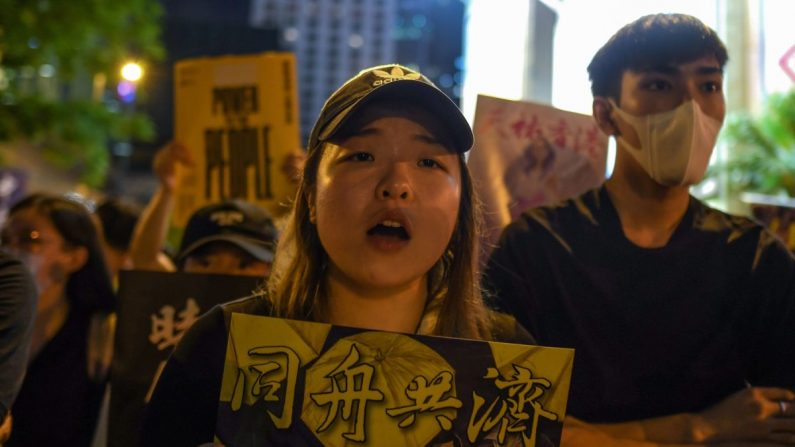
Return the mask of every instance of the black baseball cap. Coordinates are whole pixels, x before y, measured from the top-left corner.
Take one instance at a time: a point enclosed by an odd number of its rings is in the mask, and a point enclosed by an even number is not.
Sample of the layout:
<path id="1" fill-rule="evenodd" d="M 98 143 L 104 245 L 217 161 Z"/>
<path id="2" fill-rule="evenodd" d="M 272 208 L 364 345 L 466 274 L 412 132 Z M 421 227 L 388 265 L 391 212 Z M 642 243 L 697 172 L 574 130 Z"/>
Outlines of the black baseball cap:
<path id="1" fill-rule="evenodd" d="M 372 101 L 391 98 L 407 100 L 426 108 L 442 122 L 452 134 L 455 150 L 460 153 L 468 151 L 473 145 L 474 137 L 470 126 L 455 103 L 431 81 L 419 72 L 397 64 L 388 64 L 365 69 L 345 83 L 330 96 L 322 108 L 310 135 L 308 148 L 310 152 L 322 143 L 329 140 L 339 131 L 354 112 Z"/>
<path id="2" fill-rule="evenodd" d="M 278 234 L 270 214 L 263 208 L 251 203 L 236 199 L 215 204 L 211 204 L 197 210 L 190 218 L 184 231 L 177 260 L 180 263 L 196 250 L 212 242 L 228 242 L 242 249 L 257 259 L 264 262 L 272 262 L 276 240 Z"/>

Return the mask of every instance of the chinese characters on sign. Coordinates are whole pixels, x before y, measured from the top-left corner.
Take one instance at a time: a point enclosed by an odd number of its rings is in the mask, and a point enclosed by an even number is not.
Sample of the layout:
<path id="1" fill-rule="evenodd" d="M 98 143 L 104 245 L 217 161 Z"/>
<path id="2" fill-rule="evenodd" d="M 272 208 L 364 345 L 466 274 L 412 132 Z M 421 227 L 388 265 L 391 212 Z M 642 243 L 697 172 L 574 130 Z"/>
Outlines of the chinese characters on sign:
<path id="1" fill-rule="evenodd" d="M 173 348 L 182 337 L 185 331 L 193 324 L 200 314 L 200 309 L 196 302 L 193 298 L 188 298 L 184 309 L 177 314 L 175 308 L 170 305 L 166 305 L 161 308 L 158 313 L 151 315 L 151 331 L 148 338 L 151 343 L 156 346 L 159 351 Z M 152 392 L 166 363 L 165 358 L 159 364 L 148 391 L 145 398 L 146 403 L 150 400 Z M 178 319 L 175 319 L 175 312 Z"/>
<path id="2" fill-rule="evenodd" d="M 248 171 L 252 170 L 254 174 L 253 187 L 257 199 L 273 199 L 271 184 L 272 160 L 270 155 L 269 126 L 264 126 L 260 129 L 250 125 L 248 117 L 257 113 L 259 109 L 258 87 L 254 85 L 222 88 L 214 88 L 212 92 L 212 114 L 223 116 L 226 125 L 219 127 L 213 127 L 204 129 L 205 165 L 205 200 L 210 201 L 217 197 L 223 200 L 230 198 L 247 198 L 250 187 Z"/>
<path id="3" fill-rule="evenodd" d="M 591 116 L 574 113 L 535 103 L 479 96 L 473 128 L 476 142 L 467 161 L 484 206 L 485 230 L 482 234 L 483 258 L 487 256 L 505 226 L 529 208 L 548 205 L 574 197 L 601 184 L 605 177 L 608 139 L 599 129 Z"/>
<path id="4" fill-rule="evenodd" d="M 449 371 L 442 371 L 429 383 L 425 377 L 419 375 L 413 379 L 404 392 L 414 404 L 397 408 L 387 409 L 387 415 L 397 417 L 409 414 L 399 422 L 399 427 L 404 428 L 410 426 L 414 423 L 416 415 L 423 412 L 434 412 L 438 410 L 447 408 L 458 409 L 462 406 L 461 401 L 453 397 L 449 397 L 448 393 L 452 390 L 453 373 Z M 452 426 L 452 420 L 446 416 L 440 415 L 435 417 L 443 430 L 450 430 Z"/>
<path id="5" fill-rule="evenodd" d="M 175 138 L 191 150 L 195 162 L 193 166 L 178 166 L 179 185 L 173 218 L 176 227 L 183 227 L 194 210 L 208 203 L 237 198 L 253 202 L 268 209 L 275 215 L 283 214 L 286 208 L 281 204 L 293 195 L 295 186 L 279 167 L 300 146 L 294 54 L 273 52 L 260 54 L 212 57 L 181 60 L 175 66 Z"/>
<path id="6" fill-rule="evenodd" d="M 239 368 L 231 405 L 233 410 L 239 410 L 244 401 L 250 405 L 258 399 L 268 402 L 281 402 L 281 414 L 277 415 L 268 410 L 268 414 L 276 428 L 281 429 L 290 428 L 292 421 L 292 415 L 291 411 L 294 403 L 296 382 L 300 360 L 295 352 L 289 348 L 283 347 L 261 347 L 250 350 L 249 355 L 257 362 L 251 364 L 246 368 Z"/>
<path id="7" fill-rule="evenodd" d="M 265 340 L 246 339 L 248 331 L 235 331 L 236 319 L 259 319 L 261 328 L 272 318 L 233 314 L 224 380 L 230 386 L 222 390 L 218 422 L 218 438 L 225 446 L 249 445 L 249 438 L 266 439 L 283 430 L 291 445 L 304 445 L 309 434 L 326 446 L 365 445 L 399 445 L 414 446 L 441 445 L 454 437 L 465 445 L 478 445 L 485 440 L 496 446 L 516 446 L 557 445 L 564 415 L 572 358 L 571 350 L 528 346 L 524 355 L 514 355 L 517 345 L 513 345 L 509 363 L 497 365 L 505 356 L 490 356 L 490 349 L 500 349 L 502 344 L 418 336 L 414 337 L 369 331 L 340 339 L 319 352 L 325 344 L 315 343 L 316 353 L 305 364 L 279 335 L 268 334 L 273 346 L 262 345 Z M 444 360 L 446 351 L 455 352 L 448 344 L 477 344 L 487 348 L 481 362 L 464 359 L 459 368 Z M 300 346 L 311 338 L 312 326 L 329 326 L 305 322 L 291 322 L 298 329 L 287 337 L 296 336 Z M 234 427 L 250 426 L 235 422 L 240 417 L 261 426 L 263 433 L 235 438 Z M 408 353 L 418 345 L 440 350 L 419 360 Z M 279 405 L 277 414 L 266 409 L 265 402 Z M 301 421 L 291 417 L 293 411 L 301 411 Z M 308 390 L 301 404 L 301 385 Z M 539 362 L 539 352 L 552 355 Z M 556 384 L 547 377 L 561 377 Z M 307 333 L 301 333 L 301 325 L 307 325 Z M 547 441 L 543 445 L 536 442 L 542 437 Z"/>
<path id="8" fill-rule="evenodd" d="M 110 378 L 110 403 L 108 407 L 108 439 L 113 439 L 114 447 L 131 447 L 139 445 L 138 438 L 146 404 L 150 397 L 169 356 L 183 341 L 190 337 L 189 328 L 198 321 L 203 313 L 217 305 L 238 297 L 248 296 L 257 288 L 261 280 L 255 277 L 169 272 L 126 270 L 120 273 L 118 294 L 117 321 Z M 228 220 L 239 219 L 238 215 L 221 213 L 213 218 Z M 272 374 L 267 376 L 266 381 L 275 380 Z"/>
<path id="9" fill-rule="evenodd" d="M 556 422 L 559 418 L 558 414 L 545 410 L 539 400 L 552 385 L 549 380 L 541 378 L 533 378 L 532 370 L 513 364 L 514 373 L 509 380 L 502 379 L 495 368 L 489 368 L 484 378 L 494 380 L 494 384 L 503 394 L 492 402 L 486 410 L 480 413 L 480 409 L 485 402 L 484 398 L 473 392 L 474 405 L 467 432 L 469 442 L 475 442 L 481 433 L 487 433 L 499 424 L 499 429 L 497 438 L 499 445 L 503 445 L 507 433 L 517 433 L 521 435 L 523 447 L 532 447 L 536 445 L 536 436 L 538 423 L 540 416 Z"/>
<path id="10" fill-rule="evenodd" d="M 530 141 L 547 138 L 553 146 L 570 148 L 575 152 L 580 153 L 589 158 L 596 159 L 602 156 L 603 148 L 603 142 L 600 138 L 600 132 L 594 123 L 587 125 L 583 123 L 575 124 L 569 122 L 562 118 L 550 123 L 544 128 L 539 124 L 539 112 L 535 112 L 530 117 L 520 116 L 510 122 L 509 127 L 513 131 L 513 135 L 516 139 Z"/>
<path id="11" fill-rule="evenodd" d="M 343 420 L 351 420 L 352 410 L 355 406 L 357 410 L 353 417 L 354 431 L 342 435 L 347 439 L 360 442 L 365 440 L 365 414 L 368 401 L 383 401 L 384 395 L 379 391 L 370 388 L 374 373 L 373 365 L 359 363 L 360 356 L 355 344 L 352 344 L 349 353 L 338 367 L 326 376 L 331 382 L 331 391 L 327 393 L 319 393 L 311 395 L 313 401 L 320 406 L 330 406 L 322 423 L 316 430 L 319 433 L 327 430 L 336 419 L 340 412 Z"/>
<path id="12" fill-rule="evenodd" d="M 185 309 L 176 314 L 178 319 L 174 318 L 176 312 L 173 306 L 169 305 L 163 306 L 158 313 L 151 315 L 151 331 L 149 337 L 149 341 L 157 346 L 157 350 L 163 350 L 175 346 L 185 332 L 195 321 L 200 313 L 200 309 L 193 298 L 188 298 Z"/>

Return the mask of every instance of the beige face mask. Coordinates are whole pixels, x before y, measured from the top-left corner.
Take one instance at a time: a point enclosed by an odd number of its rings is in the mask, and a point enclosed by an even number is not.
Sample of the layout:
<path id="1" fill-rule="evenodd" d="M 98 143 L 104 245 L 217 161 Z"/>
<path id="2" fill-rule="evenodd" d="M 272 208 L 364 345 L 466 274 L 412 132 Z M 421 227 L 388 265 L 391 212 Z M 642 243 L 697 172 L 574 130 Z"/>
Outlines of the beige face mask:
<path id="1" fill-rule="evenodd" d="M 722 122 L 708 116 L 704 113 L 695 101 L 689 100 L 671 111 L 643 116 L 632 115 L 620 109 L 611 98 L 610 103 L 621 118 L 635 129 L 640 141 L 640 149 L 633 146 L 620 136 L 616 137 L 654 181 L 665 186 L 691 185 L 700 181 L 704 175 L 721 126 Z"/>

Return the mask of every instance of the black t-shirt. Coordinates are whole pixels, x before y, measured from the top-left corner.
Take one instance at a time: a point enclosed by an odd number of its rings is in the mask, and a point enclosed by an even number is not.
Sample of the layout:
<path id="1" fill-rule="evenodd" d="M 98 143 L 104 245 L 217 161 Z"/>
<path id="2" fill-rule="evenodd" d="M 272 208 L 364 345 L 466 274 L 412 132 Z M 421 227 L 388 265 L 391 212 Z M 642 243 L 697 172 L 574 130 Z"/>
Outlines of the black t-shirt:
<path id="1" fill-rule="evenodd" d="M 507 227 L 488 264 L 484 285 L 493 292 L 497 307 L 514 315 L 543 345 L 576 348 L 568 413 L 590 422 L 613 422 L 701 410 L 749 384 L 795 388 L 795 270 L 792 257 L 781 242 L 753 221 L 719 212 L 691 197 L 688 210 L 665 247 L 650 249 L 638 247 L 624 236 L 616 211 L 603 187 L 555 206 L 531 210 Z"/>
<path id="2" fill-rule="evenodd" d="M 141 446 L 194 446 L 213 442 L 227 343 L 228 325 L 232 313 L 240 313 L 270 316 L 271 306 L 266 297 L 253 296 L 214 307 L 196 321 L 185 334 L 171 355 L 160 377 L 146 410 L 141 438 Z M 534 344 L 532 336 L 511 317 L 503 314 L 495 313 L 492 317 L 492 332 L 496 340 L 506 342 Z"/>
<path id="3" fill-rule="evenodd" d="M 28 367 L 25 379 L 12 410 L 13 424 L 11 435 L 7 447 L 26 446 L 90 446 L 104 390 L 104 384 L 90 379 L 87 369 L 87 341 L 90 313 L 72 304 L 63 327 L 47 342 Z"/>

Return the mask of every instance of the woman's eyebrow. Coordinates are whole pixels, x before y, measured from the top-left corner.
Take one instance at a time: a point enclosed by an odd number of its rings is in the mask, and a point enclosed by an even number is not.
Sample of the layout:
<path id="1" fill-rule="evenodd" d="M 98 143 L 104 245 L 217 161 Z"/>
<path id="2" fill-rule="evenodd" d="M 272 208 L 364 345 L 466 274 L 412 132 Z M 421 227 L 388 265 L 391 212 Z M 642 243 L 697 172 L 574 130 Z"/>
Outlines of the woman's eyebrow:
<path id="1" fill-rule="evenodd" d="M 381 132 L 376 128 L 366 126 L 356 131 L 351 133 L 349 137 L 367 136 L 371 135 L 375 135 Z"/>
<path id="2" fill-rule="evenodd" d="M 424 143 L 431 144 L 444 145 L 439 139 L 430 134 L 418 133 L 411 136 L 411 138 L 417 141 Z M 380 129 L 372 127 L 365 127 L 351 133 L 348 138 L 368 136 L 373 135 L 377 135 L 383 132 Z"/>
<path id="3" fill-rule="evenodd" d="M 425 134 L 415 134 L 412 139 L 425 143 L 433 144 L 437 144 L 441 145 L 442 144 L 439 139 L 438 139 L 431 135 Z"/>

